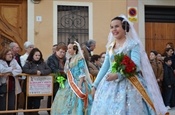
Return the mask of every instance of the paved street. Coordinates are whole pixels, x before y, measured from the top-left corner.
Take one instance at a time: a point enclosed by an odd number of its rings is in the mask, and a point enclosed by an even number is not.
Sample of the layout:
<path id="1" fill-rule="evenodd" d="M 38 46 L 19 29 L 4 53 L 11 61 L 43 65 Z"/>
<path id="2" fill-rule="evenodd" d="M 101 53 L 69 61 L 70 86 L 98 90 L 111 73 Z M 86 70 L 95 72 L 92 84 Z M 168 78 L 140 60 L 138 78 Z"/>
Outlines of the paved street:
<path id="1" fill-rule="evenodd" d="M 173 108 L 170 110 L 169 109 L 170 115 L 175 115 L 175 107 Z M 42 115 L 47 115 L 49 114 L 45 111 L 40 111 L 39 114 Z M 18 115 L 23 115 L 23 113 L 19 113 Z"/>
<path id="2" fill-rule="evenodd" d="M 44 98 L 41 102 L 41 108 L 44 108 L 42 107 L 46 108 L 47 98 Z M 173 108 L 170 110 L 169 109 L 170 115 L 175 115 L 175 107 Z M 39 114 L 42 115 L 48 115 L 47 111 L 40 111 Z M 22 111 L 21 113 L 17 114 L 19 115 L 23 115 Z"/>
<path id="3" fill-rule="evenodd" d="M 173 108 L 170 110 L 169 109 L 170 115 L 175 115 L 175 107 Z"/>

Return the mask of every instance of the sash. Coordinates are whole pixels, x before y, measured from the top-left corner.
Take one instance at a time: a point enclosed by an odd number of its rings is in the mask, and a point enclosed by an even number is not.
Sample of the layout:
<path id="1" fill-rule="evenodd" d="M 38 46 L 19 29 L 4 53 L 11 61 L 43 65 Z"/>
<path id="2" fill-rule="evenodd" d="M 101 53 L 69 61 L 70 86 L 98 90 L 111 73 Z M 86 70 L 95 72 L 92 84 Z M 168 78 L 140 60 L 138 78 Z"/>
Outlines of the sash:
<path id="1" fill-rule="evenodd" d="M 131 76 L 133 77 L 128 77 L 128 79 L 133 86 L 135 87 L 142 97 L 151 107 L 155 112 L 155 110 L 154 106 L 150 98 L 146 92 L 144 88 L 138 79 L 137 76 Z"/>
<path id="2" fill-rule="evenodd" d="M 131 76 L 133 77 L 128 77 L 128 79 L 130 82 L 137 90 L 145 101 L 145 102 L 149 104 L 154 111 L 156 111 L 154 106 L 151 100 L 146 91 L 138 79 L 137 76 Z M 115 44 L 115 42 L 112 42 L 109 47 L 109 54 L 110 56 L 113 55 L 114 51 L 113 53 L 113 48 Z"/>
<path id="3" fill-rule="evenodd" d="M 67 73 L 68 82 L 71 88 L 76 95 L 84 101 L 84 108 L 87 108 L 88 104 L 88 93 L 86 93 L 86 94 L 81 91 L 78 86 L 74 83 L 74 79 L 70 70 L 68 70 Z"/>

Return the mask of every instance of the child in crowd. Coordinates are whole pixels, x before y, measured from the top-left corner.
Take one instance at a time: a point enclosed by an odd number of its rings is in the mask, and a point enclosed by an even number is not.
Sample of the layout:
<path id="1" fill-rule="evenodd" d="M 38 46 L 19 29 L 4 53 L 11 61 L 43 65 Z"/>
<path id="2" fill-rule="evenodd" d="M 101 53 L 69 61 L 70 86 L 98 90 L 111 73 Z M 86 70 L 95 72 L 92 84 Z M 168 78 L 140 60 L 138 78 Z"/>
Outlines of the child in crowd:
<path id="1" fill-rule="evenodd" d="M 163 97 L 165 105 L 168 109 L 171 109 L 171 107 L 175 106 L 175 78 L 173 70 L 174 69 L 170 66 L 172 65 L 172 61 L 170 57 L 166 57 L 164 60 L 164 65 L 165 63 L 164 67 L 164 71 L 163 82 L 163 89 L 164 87 L 163 92 Z"/>

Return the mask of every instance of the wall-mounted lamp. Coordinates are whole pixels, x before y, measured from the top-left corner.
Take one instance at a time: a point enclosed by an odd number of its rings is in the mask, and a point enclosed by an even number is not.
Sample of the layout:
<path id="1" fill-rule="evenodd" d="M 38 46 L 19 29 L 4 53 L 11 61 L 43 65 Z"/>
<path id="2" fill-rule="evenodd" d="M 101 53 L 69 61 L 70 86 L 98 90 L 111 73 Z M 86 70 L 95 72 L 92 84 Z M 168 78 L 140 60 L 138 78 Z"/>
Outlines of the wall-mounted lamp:
<path id="1" fill-rule="evenodd" d="M 38 4 L 42 1 L 40 0 L 31 0 L 31 2 L 33 2 L 34 4 Z"/>

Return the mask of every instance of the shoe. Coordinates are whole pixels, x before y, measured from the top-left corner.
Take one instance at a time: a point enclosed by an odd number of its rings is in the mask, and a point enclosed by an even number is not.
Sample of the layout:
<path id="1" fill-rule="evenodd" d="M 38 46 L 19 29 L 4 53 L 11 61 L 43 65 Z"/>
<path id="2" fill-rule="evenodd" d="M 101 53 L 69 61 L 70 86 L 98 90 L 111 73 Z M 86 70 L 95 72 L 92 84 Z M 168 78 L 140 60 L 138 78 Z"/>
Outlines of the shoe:
<path id="1" fill-rule="evenodd" d="M 169 111 L 171 108 L 170 106 L 166 106 L 166 107 Z"/>

